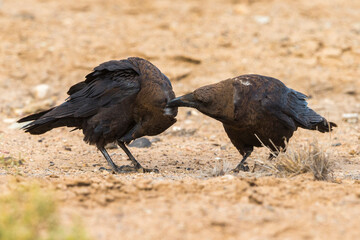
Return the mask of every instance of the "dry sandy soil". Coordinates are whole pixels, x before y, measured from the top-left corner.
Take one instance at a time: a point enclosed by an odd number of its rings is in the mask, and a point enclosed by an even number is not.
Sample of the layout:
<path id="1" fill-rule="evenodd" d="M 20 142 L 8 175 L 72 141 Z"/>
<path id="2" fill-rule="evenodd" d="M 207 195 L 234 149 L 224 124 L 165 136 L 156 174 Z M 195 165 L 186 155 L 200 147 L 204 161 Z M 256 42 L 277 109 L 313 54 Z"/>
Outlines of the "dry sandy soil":
<path id="1" fill-rule="evenodd" d="M 25 159 L 23 165 L 16 168 L 0 169 L 0 189 L 7 189 L 15 177 L 20 181 L 40 180 L 45 189 L 52 188 L 58 193 L 64 220 L 80 215 L 89 234 L 97 239 L 356 239 L 360 233 L 360 137 L 359 122 L 342 120 L 343 113 L 360 113 L 360 1 L 286 0 L 237 0 L 189 1 L 91 0 L 65 1 L 47 0 L 2 0 L 0 4 L 0 156 Z M 289 143 L 295 150 L 316 139 L 328 154 L 334 165 L 334 181 L 315 181 L 310 173 L 291 177 L 279 177 L 262 166 L 251 172 L 214 177 L 213 173 L 222 165 L 235 167 L 241 157 L 225 135 L 220 123 L 195 111 L 180 108 L 177 123 L 161 135 L 148 138 L 153 141 L 151 148 L 131 148 L 132 152 L 145 167 L 158 167 L 160 174 L 134 174 L 114 175 L 98 170 L 107 163 L 96 149 L 83 143 L 81 131 L 69 133 L 69 129 L 60 128 L 40 136 L 31 136 L 20 131 L 14 123 L 21 116 L 63 102 L 68 87 L 79 81 L 99 63 L 112 59 L 121 59 L 131 56 L 139 56 L 150 60 L 170 78 L 177 96 L 201 86 L 241 74 L 254 73 L 272 76 L 280 79 L 289 86 L 310 96 L 309 106 L 339 126 L 331 135 L 299 129 Z M 266 162 L 268 150 L 256 149 L 249 160 L 250 168 L 256 163 Z M 111 153 L 117 164 L 128 164 L 126 157 L 120 149 L 112 149 Z M 50 87 L 44 96 L 37 96 L 32 87 L 45 83 Z"/>

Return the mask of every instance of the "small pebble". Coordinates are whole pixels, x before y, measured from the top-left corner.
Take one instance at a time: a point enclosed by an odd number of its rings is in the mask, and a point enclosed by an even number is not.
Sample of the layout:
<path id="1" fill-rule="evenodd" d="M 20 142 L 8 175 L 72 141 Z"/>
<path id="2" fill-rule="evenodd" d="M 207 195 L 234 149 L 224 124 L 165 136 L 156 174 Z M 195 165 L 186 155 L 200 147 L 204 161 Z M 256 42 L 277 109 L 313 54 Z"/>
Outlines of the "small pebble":
<path id="1" fill-rule="evenodd" d="M 178 131 L 182 130 L 182 128 L 177 126 L 175 126 L 171 129 L 174 131 Z"/>
<path id="2" fill-rule="evenodd" d="M 64 146 L 64 149 L 67 151 L 72 151 L 72 150 L 70 146 Z"/>
<path id="3" fill-rule="evenodd" d="M 222 178 L 227 180 L 231 180 L 235 178 L 233 175 L 227 174 L 222 177 Z"/>
<path id="4" fill-rule="evenodd" d="M 50 86 L 46 84 L 40 84 L 36 86 L 32 89 L 32 94 L 33 94 L 35 98 L 39 99 L 43 99 L 48 96 L 50 88 Z"/>
<path id="5" fill-rule="evenodd" d="M 160 138 L 156 137 L 155 137 L 151 139 L 151 143 L 159 142 L 162 140 Z"/>
<path id="6" fill-rule="evenodd" d="M 254 16 L 254 20 L 258 23 L 264 25 L 264 24 L 268 24 L 270 21 L 270 17 L 268 16 L 263 16 L 257 15 L 259 16 Z"/>
<path id="7" fill-rule="evenodd" d="M 223 145 L 219 148 L 222 150 L 226 150 L 227 148 L 227 146 L 225 145 Z"/>
<path id="8" fill-rule="evenodd" d="M 149 139 L 143 137 L 143 138 L 136 139 L 132 142 L 129 145 L 129 147 L 146 148 L 150 147 L 152 143 L 151 143 Z"/>
<path id="9" fill-rule="evenodd" d="M 342 119 L 347 122 L 350 123 L 357 123 L 359 119 L 359 114 L 357 113 L 345 113 L 342 115 Z"/>
<path id="10" fill-rule="evenodd" d="M 3 122 L 6 123 L 15 123 L 16 121 L 16 119 L 14 118 L 7 118 L 3 119 Z"/>

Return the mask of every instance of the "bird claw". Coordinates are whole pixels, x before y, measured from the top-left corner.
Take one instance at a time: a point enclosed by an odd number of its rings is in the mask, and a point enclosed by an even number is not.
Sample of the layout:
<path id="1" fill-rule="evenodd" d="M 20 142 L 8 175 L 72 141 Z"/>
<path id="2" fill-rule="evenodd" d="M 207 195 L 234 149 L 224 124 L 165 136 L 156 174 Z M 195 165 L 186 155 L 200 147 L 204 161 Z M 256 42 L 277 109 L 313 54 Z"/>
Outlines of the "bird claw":
<path id="1" fill-rule="evenodd" d="M 110 168 L 109 170 L 109 168 L 101 167 L 100 166 L 99 171 L 106 171 L 110 173 L 115 173 L 114 169 Z"/>
<path id="2" fill-rule="evenodd" d="M 245 172 L 249 172 L 249 170 L 250 170 L 248 166 L 243 164 L 241 164 L 239 165 L 230 172 L 237 173 L 241 171 Z"/>
<path id="3" fill-rule="evenodd" d="M 136 172 L 143 173 L 151 173 L 149 172 L 159 173 L 159 170 L 157 169 L 150 169 L 144 168 L 140 168 L 136 170 L 138 171 Z"/>
<path id="4" fill-rule="evenodd" d="M 133 166 L 128 165 L 125 165 L 118 167 L 115 169 L 108 169 L 104 167 L 99 168 L 99 170 L 104 171 L 104 170 L 109 172 L 112 173 L 151 173 L 149 172 L 159 173 L 159 170 L 157 169 L 152 169 L 142 168 L 144 167 L 137 168 Z"/>
<path id="5" fill-rule="evenodd" d="M 108 169 L 104 167 L 100 167 L 99 170 L 102 171 L 106 171 L 110 173 L 136 173 L 137 171 L 135 167 L 127 165 L 123 165 L 125 166 L 117 167 L 116 169 L 112 168 Z"/>
<path id="6" fill-rule="evenodd" d="M 116 172 L 119 173 L 128 173 L 137 172 L 136 168 L 134 166 L 126 165 L 122 165 L 124 166 L 117 167 Z"/>
<path id="7" fill-rule="evenodd" d="M 151 173 L 149 172 L 159 173 L 159 170 L 157 169 L 153 169 L 143 168 L 142 166 L 138 167 L 126 165 L 123 166 L 119 167 L 118 168 L 118 172 L 121 173 L 137 172 L 140 173 Z"/>

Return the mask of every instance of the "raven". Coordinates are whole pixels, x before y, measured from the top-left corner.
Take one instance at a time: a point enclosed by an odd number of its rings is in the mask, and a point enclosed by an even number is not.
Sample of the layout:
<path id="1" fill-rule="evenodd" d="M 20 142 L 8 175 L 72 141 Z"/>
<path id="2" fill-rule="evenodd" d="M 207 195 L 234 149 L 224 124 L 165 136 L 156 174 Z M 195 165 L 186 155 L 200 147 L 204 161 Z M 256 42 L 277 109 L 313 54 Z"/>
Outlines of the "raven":
<path id="1" fill-rule="evenodd" d="M 237 77 L 225 80 L 218 83 L 201 87 L 190 93 L 172 100 L 167 105 L 167 107 L 180 107 L 182 106 L 195 108 L 204 114 L 216 119 L 222 122 L 226 133 L 243 158 L 233 171 L 249 171 L 246 160 L 252 152 L 254 147 L 260 147 L 264 145 L 269 147 L 276 155 L 281 148 L 285 150 L 286 144 L 298 127 L 323 132 L 330 132 L 336 124 L 328 121 L 307 106 L 306 95 L 287 87 L 279 80 L 274 78 L 258 75 L 242 75 Z M 271 154 L 270 159 L 275 156 Z"/>
<path id="2" fill-rule="evenodd" d="M 31 134 L 42 134 L 54 128 L 65 126 L 75 128 L 72 130 L 82 129 L 84 136 L 84 141 L 97 147 L 115 172 L 126 172 L 135 170 L 139 172 L 148 172 L 157 170 L 143 168 L 130 152 L 125 145 L 137 138 L 147 135 L 151 136 L 160 134 L 176 122 L 177 109 L 166 109 L 166 104 L 175 97 L 170 81 L 158 68 L 145 59 L 134 57 L 122 60 L 113 60 L 101 64 L 85 77 L 85 80 L 74 85 L 67 91 L 69 97 L 60 105 L 44 111 L 22 118 L 18 122 L 33 121 L 22 128 Z M 105 145 L 116 141 L 130 159 L 134 167 L 126 166 L 117 167 L 105 149 Z"/>

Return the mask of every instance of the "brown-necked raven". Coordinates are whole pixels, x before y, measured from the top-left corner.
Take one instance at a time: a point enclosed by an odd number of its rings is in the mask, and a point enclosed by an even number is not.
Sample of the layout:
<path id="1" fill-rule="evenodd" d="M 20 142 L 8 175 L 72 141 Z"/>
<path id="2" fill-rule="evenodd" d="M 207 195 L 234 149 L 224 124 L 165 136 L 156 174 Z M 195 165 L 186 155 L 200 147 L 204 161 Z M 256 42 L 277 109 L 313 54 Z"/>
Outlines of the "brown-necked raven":
<path id="1" fill-rule="evenodd" d="M 152 170 L 142 167 L 127 148 L 125 144 L 137 138 L 147 135 L 155 135 L 160 134 L 176 122 L 177 108 L 171 109 L 165 109 L 167 103 L 175 97 L 170 81 L 158 68 L 145 59 L 133 57 L 126 59 L 109 61 L 101 64 L 85 77 L 85 80 L 74 85 L 67 92 L 69 96 L 64 103 L 48 110 L 22 118 L 18 122 L 33 121 L 23 127 L 24 131 L 34 134 L 42 134 L 54 128 L 65 126 L 83 130 L 85 142 L 97 146 L 115 172 L 125 172 L 129 170 L 129 166 L 118 167 L 112 160 L 105 149 L 106 144 L 116 141 L 132 162 L 136 170 L 140 172 L 148 172 Z"/>
<path id="2" fill-rule="evenodd" d="M 245 165 L 245 161 L 250 155 L 254 147 L 261 147 L 262 143 L 276 153 L 281 149 L 285 149 L 287 143 L 298 127 L 323 132 L 330 132 L 336 124 L 328 121 L 307 106 L 306 95 L 296 91 L 287 87 L 279 80 L 269 77 L 257 75 L 243 75 L 234 78 L 225 80 L 215 84 L 205 86 L 197 89 L 193 92 L 174 99 L 168 103 L 167 107 L 178 107 L 183 106 L 195 108 L 206 115 L 221 121 L 227 134 L 231 141 L 243 157 L 241 161 L 234 170 L 237 171 L 241 170 L 248 171 L 249 167 Z"/>

